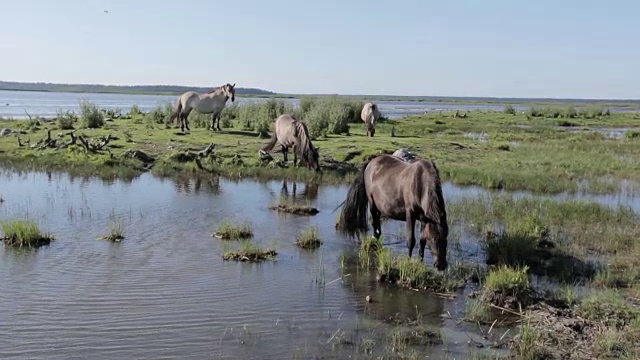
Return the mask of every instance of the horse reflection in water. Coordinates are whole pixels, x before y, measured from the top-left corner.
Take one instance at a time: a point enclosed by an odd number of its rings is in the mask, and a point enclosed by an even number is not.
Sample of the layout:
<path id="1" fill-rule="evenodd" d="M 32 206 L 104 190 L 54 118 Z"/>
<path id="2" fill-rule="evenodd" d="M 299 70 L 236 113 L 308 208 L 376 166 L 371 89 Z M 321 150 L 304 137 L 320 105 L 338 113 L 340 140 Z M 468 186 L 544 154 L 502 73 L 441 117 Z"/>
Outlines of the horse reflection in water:
<path id="1" fill-rule="evenodd" d="M 204 192 L 207 193 L 216 194 L 220 193 L 220 176 L 202 175 L 197 176 L 193 177 L 184 176 L 186 177 L 178 177 L 173 179 L 174 185 L 176 192 L 181 193 L 189 194 L 193 193 L 198 194 L 202 192 L 204 185 Z"/>
<path id="2" fill-rule="evenodd" d="M 280 191 L 281 197 L 285 198 L 292 197 L 294 201 L 299 197 L 303 198 L 307 200 L 316 200 L 318 197 L 319 183 L 311 181 L 304 184 L 304 188 L 301 193 L 297 193 L 297 183 L 294 181 L 291 182 L 292 191 L 289 191 L 289 185 L 287 180 L 283 180 L 282 186 Z"/>

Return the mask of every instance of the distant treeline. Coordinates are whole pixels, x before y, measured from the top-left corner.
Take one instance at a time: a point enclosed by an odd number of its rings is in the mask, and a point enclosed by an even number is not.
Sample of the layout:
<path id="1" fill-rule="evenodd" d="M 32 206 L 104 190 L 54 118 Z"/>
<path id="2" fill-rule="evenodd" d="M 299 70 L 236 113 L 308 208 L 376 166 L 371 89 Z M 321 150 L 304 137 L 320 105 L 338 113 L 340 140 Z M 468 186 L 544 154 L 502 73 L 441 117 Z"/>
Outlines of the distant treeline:
<path id="1" fill-rule="evenodd" d="M 129 86 L 111 85 L 87 84 L 65 84 L 43 83 L 36 83 L 14 82 L 0 81 L 0 90 L 35 91 L 66 92 L 84 92 L 107 93 L 137 93 L 160 94 L 173 94 L 193 90 L 193 91 L 206 92 L 223 84 L 214 84 L 210 87 L 193 87 L 170 85 L 133 85 Z M 236 87 L 236 95 L 273 95 L 275 93 L 261 89 Z"/>

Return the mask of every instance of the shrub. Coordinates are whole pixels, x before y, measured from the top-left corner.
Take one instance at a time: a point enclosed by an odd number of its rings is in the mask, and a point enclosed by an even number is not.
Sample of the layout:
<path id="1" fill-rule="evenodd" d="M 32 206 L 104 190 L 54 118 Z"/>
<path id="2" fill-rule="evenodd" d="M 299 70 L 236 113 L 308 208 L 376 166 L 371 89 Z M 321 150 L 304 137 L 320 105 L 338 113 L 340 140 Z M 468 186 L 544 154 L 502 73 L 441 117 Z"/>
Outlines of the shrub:
<path id="1" fill-rule="evenodd" d="M 80 103 L 81 110 L 82 126 L 86 128 L 101 128 L 104 124 L 104 118 L 103 114 L 96 105 L 88 101 L 85 100 Z"/>

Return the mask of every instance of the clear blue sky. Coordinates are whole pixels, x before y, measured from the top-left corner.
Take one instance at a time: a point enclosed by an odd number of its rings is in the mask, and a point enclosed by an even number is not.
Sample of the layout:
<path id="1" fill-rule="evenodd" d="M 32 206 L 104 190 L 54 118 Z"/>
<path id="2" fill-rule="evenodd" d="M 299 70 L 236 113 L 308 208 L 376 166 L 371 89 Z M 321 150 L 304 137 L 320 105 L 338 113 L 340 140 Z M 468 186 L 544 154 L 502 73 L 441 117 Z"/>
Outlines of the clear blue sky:
<path id="1" fill-rule="evenodd" d="M 0 80 L 10 81 L 119 84 L 165 84 L 209 87 L 229 82 L 241 87 L 255 87 L 286 93 L 388 94 L 403 95 L 603 98 L 640 98 L 640 1 L 510 0 L 431 1 L 427 0 L 296 0 L 163 1 L 159 0 L 9 0 L 3 1 L 0 28 Z"/>

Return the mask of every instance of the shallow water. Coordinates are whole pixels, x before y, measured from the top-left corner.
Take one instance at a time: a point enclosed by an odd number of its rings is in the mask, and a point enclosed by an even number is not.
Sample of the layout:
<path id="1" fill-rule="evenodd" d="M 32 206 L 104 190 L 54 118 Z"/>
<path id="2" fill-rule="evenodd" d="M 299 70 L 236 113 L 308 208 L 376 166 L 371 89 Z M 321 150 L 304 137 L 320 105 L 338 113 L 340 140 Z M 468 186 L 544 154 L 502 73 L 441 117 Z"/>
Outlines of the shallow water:
<path id="1" fill-rule="evenodd" d="M 446 348 L 449 354 L 467 355 L 467 336 L 462 332 L 468 325 L 442 318 L 448 314 L 460 315 L 464 302 L 378 284 L 373 277 L 346 260 L 344 270 L 341 259 L 353 258 L 356 245 L 334 232 L 335 215 L 330 212 L 343 200 L 346 187 L 297 184 L 295 197 L 292 183 L 243 181 L 238 182 L 213 178 L 205 182 L 164 180 L 145 174 L 131 182 L 72 179 L 65 175 L 2 172 L 0 179 L 0 188 L 5 201 L 0 207 L 0 219 L 26 217 L 37 220 L 43 230 L 53 233 L 57 239 L 49 246 L 34 250 L 1 249 L 0 255 L 0 321 L 0 358 L 81 358 L 90 352 L 93 358 L 179 357 L 184 358 L 238 358 L 251 359 L 303 357 L 339 358 L 359 353 L 366 339 L 383 344 L 393 326 L 384 320 L 399 315 L 415 318 L 419 314 L 428 324 L 441 328 L 447 341 L 431 350 L 436 357 Z M 230 246 L 210 236 L 221 219 L 248 220 L 253 226 L 256 242 L 278 249 L 277 261 L 254 264 L 223 261 L 220 255 Z M 321 212 L 312 218 L 280 214 L 267 209 L 282 196 L 292 197 L 318 208 Z M 297 232 L 311 225 L 317 225 L 324 244 L 318 251 L 303 251 L 293 245 Z M 107 229 L 113 218 L 124 222 L 126 239 L 119 243 L 97 240 Z M 403 238 L 388 235 L 389 242 L 396 251 L 407 252 Z M 400 227 L 393 223 L 384 225 L 385 234 L 400 233 Z M 478 254 L 472 243 L 463 253 Z M 368 294 L 375 300 L 371 304 L 364 300 Z M 350 274 L 342 281 L 333 281 L 344 274 Z"/>
<path id="2" fill-rule="evenodd" d="M 377 283 L 373 275 L 358 269 L 354 262 L 357 245 L 335 232 L 335 207 L 344 199 L 347 187 L 281 182 L 234 181 L 213 177 L 202 180 L 163 180 L 146 173 L 131 182 L 88 180 L 58 174 L 5 172 L 0 172 L 0 191 L 5 201 L 0 207 L 0 219 L 27 217 L 37 220 L 43 230 L 52 232 L 57 238 L 51 245 L 34 251 L 0 248 L 0 338 L 0 358 L 83 358 L 90 352 L 93 358 L 145 358 L 149 357 L 274 359 L 287 358 L 339 358 L 361 354 L 372 343 L 374 354 L 382 352 L 392 329 L 389 318 L 420 318 L 429 325 L 441 329 L 445 341 L 443 345 L 419 349 L 434 358 L 466 358 L 470 353 L 468 339 L 482 340 L 473 324 L 459 322 L 464 310 L 465 294 L 449 299 Z M 222 219 L 251 222 L 257 242 L 278 249 L 277 261 L 254 264 L 223 261 L 221 254 L 232 246 L 210 236 Z M 449 259 L 482 262 L 479 243 L 458 224 L 451 228 Z M 287 216 L 267 209 L 283 196 L 317 207 L 321 213 L 312 217 Z M 310 225 L 316 225 L 325 244 L 316 251 L 299 250 L 294 244 L 297 233 Z M 403 222 L 384 222 L 385 243 L 399 253 L 406 253 Z M 443 188 L 447 203 L 488 192 L 475 187 L 459 187 L 446 183 Z M 126 239 L 117 244 L 99 240 L 113 219 L 124 221 Z M 601 197 L 594 200 L 614 206 L 618 202 L 636 203 L 636 197 L 614 198 Z M 424 261 L 431 267 L 432 260 L 427 250 Z M 369 304 L 365 300 L 367 294 L 375 300 Z"/>

